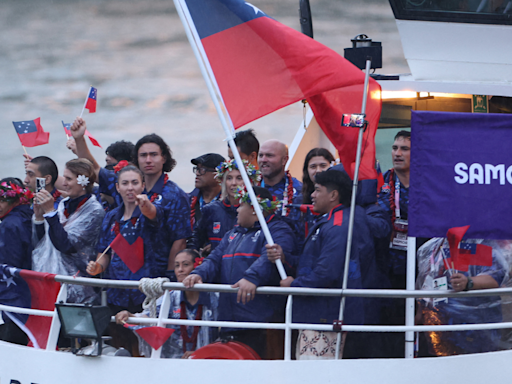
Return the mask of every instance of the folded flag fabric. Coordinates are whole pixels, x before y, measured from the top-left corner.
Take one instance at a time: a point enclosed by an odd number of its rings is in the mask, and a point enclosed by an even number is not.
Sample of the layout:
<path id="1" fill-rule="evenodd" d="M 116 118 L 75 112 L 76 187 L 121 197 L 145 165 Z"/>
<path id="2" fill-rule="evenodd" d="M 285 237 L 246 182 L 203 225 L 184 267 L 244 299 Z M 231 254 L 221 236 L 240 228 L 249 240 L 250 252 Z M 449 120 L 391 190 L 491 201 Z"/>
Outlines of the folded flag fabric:
<path id="1" fill-rule="evenodd" d="M 448 260 L 448 267 L 451 268 L 451 264 L 453 261 L 453 266 L 457 271 L 467 272 L 470 265 L 479 266 L 492 266 L 492 247 L 483 244 L 467 243 L 463 243 L 461 242 L 464 235 L 471 226 L 467 226 L 450 228 L 447 233 L 447 238 L 449 243 L 450 253 L 450 257 Z"/>
<path id="2" fill-rule="evenodd" d="M 22 145 L 26 147 L 33 147 L 46 144 L 49 142 L 49 133 L 44 131 L 40 123 L 40 118 L 29 121 L 12 122 Z"/>
<path id="3" fill-rule="evenodd" d="M 84 134 L 85 136 L 89 137 L 90 140 L 93 145 L 98 147 L 102 148 L 98 141 L 92 136 L 88 130 L 86 130 Z M 64 128 L 66 135 L 71 137 L 72 135 L 70 129 L 71 124 L 67 123 L 64 123 L 62 120 L 62 124 Z"/>
<path id="4" fill-rule="evenodd" d="M 173 334 L 175 330 L 174 329 L 166 328 L 155 326 L 151 327 L 146 327 L 135 330 L 135 332 L 147 342 L 153 349 L 158 350 L 169 338 Z"/>
<path id="5" fill-rule="evenodd" d="M 86 103 L 85 108 L 89 110 L 89 113 L 94 113 L 96 112 L 97 94 L 97 89 L 91 86 Z"/>
<path id="6" fill-rule="evenodd" d="M 54 274 L 23 270 L 3 264 L 0 267 L 0 304 L 11 306 L 44 310 L 54 310 L 57 296 L 60 289 L 60 283 L 56 282 L 54 278 Z M 14 322 L 26 333 L 30 340 L 32 346 L 36 348 L 45 348 L 51 323 L 51 317 L 46 317 L 31 315 L 24 315 L 3 311 L 3 320 Z"/>
<path id="7" fill-rule="evenodd" d="M 174 0 L 183 10 L 190 23 L 194 35 L 199 37 L 200 51 L 215 76 L 214 81 L 235 128 L 240 127 L 252 121 L 300 100 L 307 99 L 321 128 L 338 150 L 340 158 L 349 175 L 353 176 L 357 147 L 358 129 L 341 126 L 342 114 L 361 113 L 364 73 L 334 51 L 307 36 L 284 25 L 271 18 L 255 6 L 242 0 Z M 360 178 L 376 178 L 375 165 L 375 147 L 374 138 L 381 110 L 380 85 L 370 78 L 370 91 L 366 112 L 369 126 L 365 133 L 362 151 Z"/>

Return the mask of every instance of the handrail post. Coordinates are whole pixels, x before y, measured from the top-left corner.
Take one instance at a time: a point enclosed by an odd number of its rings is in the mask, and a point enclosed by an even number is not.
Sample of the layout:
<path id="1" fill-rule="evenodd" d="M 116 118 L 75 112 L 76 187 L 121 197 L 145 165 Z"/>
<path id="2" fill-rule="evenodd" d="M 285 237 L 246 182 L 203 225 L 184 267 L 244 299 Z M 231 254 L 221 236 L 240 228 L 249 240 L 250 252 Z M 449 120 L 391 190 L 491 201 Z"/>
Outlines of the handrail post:
<path id="1" fill-rule="evenodd" d="M 55 307 L 48 338 L 46 348 L 46 350 L 51 350 L 55 351 L 57 344 L 61 327 L 61 323 L 58 314 L 57 310 Z M 67 284 L 62 284 L 56 300 L 57 303 L 62 302 L 67 302 Z"/>
<path id="2" fill-rule="evenodd" d="M 165 327 L 163 320 L 167 319 L 169 314 L 170 306 L 170 292 L 169 290 L 165 290 L 163 297 L 162 306 L 161 304 L 160 312 L 158 317 L 158 321 L 157 326 L 161 327 Z M 157 350 L 152 350 L 151 358 L 156 359 L 160 358 L 163 345 Z"/>
<path id="3" fill-rule="evenodd" d="M 407 258 L 406 289 L 409 291 L 414 291 L 415 289 L 416 257 L 416 237 L 408 237 L 407 250 Z M 406 298 L 405 326 L 414 326 L 415 310 L 415 298 Z M 405 334 L 405 358 L 414 358 L 414 331 L 407 331 Z"/>
<path id="4" fill-rule="evenodd" d="M 292 331 L 290 327 L 292 320 L 292 313 L 293 295 L 288 295 L 285 313 L 285 326 L 286 324 L 285 333 L 285 339 L 284 360 L 287 361 L 291 360 L 291 349 L 292 345 L 291 341 Z"/>

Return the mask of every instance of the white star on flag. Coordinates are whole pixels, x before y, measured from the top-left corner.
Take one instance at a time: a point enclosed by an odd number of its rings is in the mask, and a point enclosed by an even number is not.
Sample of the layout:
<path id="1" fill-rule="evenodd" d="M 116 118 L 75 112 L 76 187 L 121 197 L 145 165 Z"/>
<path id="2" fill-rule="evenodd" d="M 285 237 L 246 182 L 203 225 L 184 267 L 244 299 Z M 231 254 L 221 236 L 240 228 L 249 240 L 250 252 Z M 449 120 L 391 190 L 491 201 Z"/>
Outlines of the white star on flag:
<path id="1" fill-rule="evenodd" d="M 257 14 L 259 13 L 257 12 L 265 13 L 260 10 L 260 9 L 253 5 L 247 2 L 245 2 L 245 4 L 253 8 L 256 15 Z"/>

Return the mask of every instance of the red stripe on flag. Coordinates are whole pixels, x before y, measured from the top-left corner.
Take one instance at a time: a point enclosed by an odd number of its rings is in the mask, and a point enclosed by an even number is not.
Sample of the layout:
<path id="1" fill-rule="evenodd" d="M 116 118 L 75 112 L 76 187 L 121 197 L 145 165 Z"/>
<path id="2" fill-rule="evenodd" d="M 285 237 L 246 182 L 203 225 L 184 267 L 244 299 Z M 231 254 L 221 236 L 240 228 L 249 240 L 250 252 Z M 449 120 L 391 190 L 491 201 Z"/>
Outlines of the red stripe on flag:
<path id="1" fill-rule="evenodd" d="M 31 309 L 54 310 L 57 297 L 61 284 L 55 281 L 55 274 L 44 273 L 26 270 L 20 270 L 20 275 L 26 282 L 31 293 Z M 45 348 L 47 341 L 52 319 L 49 317 L 30 315 L 25 325 L 33 334 L 41 348 Z"/>

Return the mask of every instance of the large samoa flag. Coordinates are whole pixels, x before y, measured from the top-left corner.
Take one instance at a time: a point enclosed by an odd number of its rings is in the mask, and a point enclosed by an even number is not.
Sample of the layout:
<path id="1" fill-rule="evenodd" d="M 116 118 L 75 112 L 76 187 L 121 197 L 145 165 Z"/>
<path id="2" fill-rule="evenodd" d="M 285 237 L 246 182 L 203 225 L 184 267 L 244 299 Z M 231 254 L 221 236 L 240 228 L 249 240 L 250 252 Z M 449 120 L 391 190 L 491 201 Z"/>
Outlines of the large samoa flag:
<path id="1" fill-rule="evenodd" d="M 409 220 L 409 232 L 410 236 L 433 237 L 444 237 L 449 228 L 470 225 L 465 237 L 470 238 L 499 239 L 512 239 L 512 152 L 508 147 L 512 140 L 512 115 L 433 112 L 417 112 L 412 112 Z"/>
<path id="2" fill-rule="evenodd" d="M 56 282 L 52 274 L 23 270 L 3 264 L 0 267 L 0 304 L 18 307 L 45 310 L 54 310 L 57 296 L 60 289 L 60 283 Z M 30 344 L 36 348 L 45 348 L 51 324 L 52 317 L 46 317 L 30 315 L 26 315 L 3 311 L 3 321 L 11 321 L 15 323 L 26 333 L 30 340 Z"/>
<path id="3" fill-rule="evenodd" d="M 200 49 L 211 67 L 224 103 L 235 128 L 239 127 L 279 109 L 303 99 L 307 99 L 321 128 L 337 148 L 345 169 L 353 176 L 358 130 L 339 126 L 343 113 L 361 113 L 364 73 L 331 49 L 271 18 L 255 6 L 242 0 L 174 0 L 183 9 L 190 22 L 192 31 L 200 41 Z M 371 123 L 364 136 L 360 178 L 376 178 L 374 138 L 381 110 L 380 87 L 377 82 L 370 79 L 370 95 L 367 107 L 367 120 Z"/>

